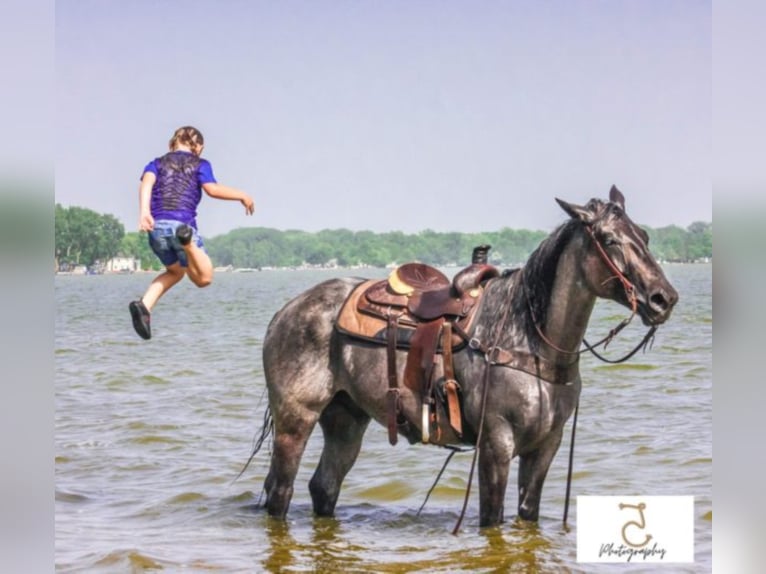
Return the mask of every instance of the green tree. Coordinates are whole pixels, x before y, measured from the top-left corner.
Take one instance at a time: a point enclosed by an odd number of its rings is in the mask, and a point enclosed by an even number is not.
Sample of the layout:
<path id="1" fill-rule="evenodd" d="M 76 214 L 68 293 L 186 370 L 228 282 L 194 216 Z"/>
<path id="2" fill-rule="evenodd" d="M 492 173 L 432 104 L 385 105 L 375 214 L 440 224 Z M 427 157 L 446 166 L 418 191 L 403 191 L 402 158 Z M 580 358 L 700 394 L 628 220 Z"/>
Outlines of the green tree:
<path id="1" fill-rule="evenodd" d="M 650 238 L 650 249 L 655 256 L 661 260 L 674 261 L 688 261 L 687 234 L 685 230 L 675 225 L 672 225 L 657 229 L 645 228 Z"/>
<path id="2" fill-rule="evenodd" d="M 124 233 L 124 226 L 113 216 L 108 214 L 102 215 L 89 209 L 75 206 L 65 208 L 57 203 L 55 207 L 54 226 L 55 256 L 59 265 L 63 263 L 74 265 L 92 265 L 98 261 L 103 262 L 113 257 L 119 253 Z"/>
<path id="3" fill-rule="evenodd" d="M 68 214 L 67 210 L 59 204 L 56 204 L 54 215 L 54 234 L 55 256 L 55 265 L 56 269 L 60 268 L 62 263 L 68 262 L 70 256 L 69 251 L 72 245 L 71 234 L 69 229 Z"/>
<path id="4" fill-rule="evenodd" d="M 94 248 L 94 258 L 103 261 L 113 258 L 120 253 L 121 243 L 125 233 L 124 226 L 117 218 L 110 214 L 105 214 L 100 216 L 99 227 L 99 232 L 97 235 L 97 244 Z"/>
<path id="5" fill-rule="evenodd" d="M 159 270 L 163 268 L 162 264 L 150 248 L 146 232 L 127 232 L 121 241 L 119 254 L 128 257 L 133 257 L 139 259 L 141 269 L 148 269 Z"/>
<path id="6" fill-rule="evenodd" d="M 712 234 L 712 223 L 700 222 L 698 221 L 691 224 L 687 229 L 689 235 L 688 242 L 688 255 L 690 259 L 695 260 L 706 258 L 711 258 L 713 253 Z"/>

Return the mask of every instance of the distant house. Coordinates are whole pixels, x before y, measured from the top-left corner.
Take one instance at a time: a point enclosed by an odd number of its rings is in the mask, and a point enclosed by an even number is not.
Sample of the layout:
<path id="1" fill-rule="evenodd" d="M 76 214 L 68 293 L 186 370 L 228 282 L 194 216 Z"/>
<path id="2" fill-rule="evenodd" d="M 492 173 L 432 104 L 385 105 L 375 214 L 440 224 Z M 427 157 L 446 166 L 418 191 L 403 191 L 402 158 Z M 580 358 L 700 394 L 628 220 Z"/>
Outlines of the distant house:
<path id="1" fill-rule="evenodd" d="M 125 273 L 134 272 L 140 270 L 140 259 L 133 257 L 124 257 L 118 256 L 107 261 L 105 271 L 109 273 Z"/>

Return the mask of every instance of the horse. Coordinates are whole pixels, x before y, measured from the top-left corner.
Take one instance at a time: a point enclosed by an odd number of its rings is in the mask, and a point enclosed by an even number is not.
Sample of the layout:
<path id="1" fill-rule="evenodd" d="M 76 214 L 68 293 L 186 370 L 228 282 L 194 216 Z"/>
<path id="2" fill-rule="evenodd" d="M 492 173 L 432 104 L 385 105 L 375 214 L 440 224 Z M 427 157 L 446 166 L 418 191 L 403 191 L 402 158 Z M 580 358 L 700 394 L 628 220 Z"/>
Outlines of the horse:
<path id="1" fill-rule="evenodd" d="M 470 342 L 452 354 L 454 377 L 460 384 L 465 432 L 462 440 L 478 453 L 479 527 L 495 526 L 505 521 L 504 503 L 512 459 L 518 458 L 518 518 L 537 522 L 543 486 L 550 465 L 561 443 L 564 426 L 578 403 L 582 383 L 579 370 L 580 347 L 597 298 L 612 300 L 628 308 L 652 329 L 667 321 L 679 296 L 648 248 L 648 234 L 627 216 L 624 195 L 613 185 L 607 202 L 595 198 L 581 206 L 555 198 L 569 218 L 543 240 L 521 268 L 493 276 L 485 282 L 468 335 Z M 271 432 L 271 463 L 264 483 L 265 507 L 270 516 L 285 520 L 294 490 L 294 482 L 306 444 L 318 422 L 324 435 L 323 451 L 309 484 L 314 515 L 333 516 L 344 478 L 355 463 L 371 420 L 387 425 L 389 388 L 387 348 L 340 333 L 335 324 L 344 302 L 364 278 L 333 278 L 314 286 L 286 303 L 272 318 L 263 342 L 263 363 L 269 402 L 260 436 L 250 461 Z M 420 441 L 422 397 L 406 387 L 398 388 L 400 416 L 410 422 L 398 430 L 411 444 Z M 397 377 L 402 380 L 406 351 L 396 350 Z"/>

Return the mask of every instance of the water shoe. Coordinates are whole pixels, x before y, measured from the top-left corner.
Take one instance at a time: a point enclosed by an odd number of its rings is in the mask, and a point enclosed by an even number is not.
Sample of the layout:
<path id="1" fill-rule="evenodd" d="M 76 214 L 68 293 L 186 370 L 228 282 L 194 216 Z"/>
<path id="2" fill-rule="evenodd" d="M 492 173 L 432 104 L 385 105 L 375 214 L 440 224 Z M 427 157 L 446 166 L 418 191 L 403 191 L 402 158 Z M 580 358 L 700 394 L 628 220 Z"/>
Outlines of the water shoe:
<path id="1" fill-rule="evenodd" d="M 176 230 L 176 236 L 179 242 L 182 246 L 186 246 L 191 242 L 193 235 L 193 229 L 189 226 L 185 224 L 181 224 Z"/>
<path id="2" fill-rule="evenodd" d="M 150 313 L 142 301 L 138 300 L 130 302 L 129 308 L 134 328 L 138 335 L 147 340 L 151 338 L 150 317 Z"/>

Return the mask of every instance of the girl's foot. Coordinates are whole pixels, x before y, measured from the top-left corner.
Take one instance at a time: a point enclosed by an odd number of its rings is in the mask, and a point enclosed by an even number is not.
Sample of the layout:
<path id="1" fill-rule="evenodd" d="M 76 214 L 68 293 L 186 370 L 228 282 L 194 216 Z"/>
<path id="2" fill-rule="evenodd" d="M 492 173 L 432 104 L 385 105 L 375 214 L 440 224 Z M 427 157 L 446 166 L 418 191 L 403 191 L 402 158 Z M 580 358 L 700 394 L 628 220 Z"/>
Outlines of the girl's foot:
<path id="1" fill-rule="evenodd" d="M 139 300 L 130 302 L 129 307 L 134 328 L 138 335 L 147 340 L 151 338 L 150 317 L 150 313 L 142 301 Z"/>
<path id="2" fill-rule="evenodd" d="M 183 224 L 176 228 L 176 236 L 179 242 L 182 246 L 186 246 L 191 242 L 193 235 L 193 230 L 189 225 Z"/>

